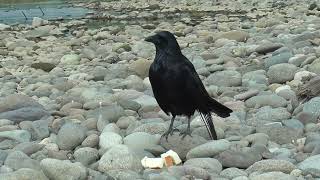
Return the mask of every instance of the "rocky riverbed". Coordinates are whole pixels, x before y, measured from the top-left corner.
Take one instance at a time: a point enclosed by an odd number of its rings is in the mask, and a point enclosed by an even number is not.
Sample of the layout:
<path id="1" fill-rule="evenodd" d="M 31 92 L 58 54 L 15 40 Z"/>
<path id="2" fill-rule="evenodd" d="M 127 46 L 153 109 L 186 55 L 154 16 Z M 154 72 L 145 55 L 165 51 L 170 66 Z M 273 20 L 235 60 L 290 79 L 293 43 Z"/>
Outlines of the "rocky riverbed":
<path id="1" fill-rule="evenodd" d="M 162 180 L 196 179 L 233 180 L 299 180 L 320 178 L 320 97 L 315 97 L 302 104 L 296 92 L 306 81 L 320 73 L 320 5 L 309 1 L 235 0 L 227 1 L 160 1 L 150 0 L 85 3 L 77 5 L 98 9 L 100 21 L 86 20 L 74 20 L 66 22 L 51 22 L 35 17 L 31 25 L 0 25 L 0 179 L 24 179 L 53 180 L 83 179 L 126 180 L 139 179 Z M 181 139 L 177 132 L 167 140 L 159 138 L 168 129 L 170 117 L 161 111 L 153 96 L 148 76 L 148 69 L 154 57 L 155 48 L 142 39 L 159 30 L 168 30 L 175 33 L 184 54 L 191 60 L 205 85 L 210 95 L 234 110 L 231 116 L 224 119 L 214 116 L 214 122 L 219 140 L 211 141 L 197 113 L 191 122 L 192 136 Z M 175 150 L 183 160 L 183 164 L 161 169 L 144 169 L 140 162 L 143 157 L 158 157 L 169 149 Z M 174 126 L 182 131 L 186 128 L 186 118 L 178 117 Z"/>

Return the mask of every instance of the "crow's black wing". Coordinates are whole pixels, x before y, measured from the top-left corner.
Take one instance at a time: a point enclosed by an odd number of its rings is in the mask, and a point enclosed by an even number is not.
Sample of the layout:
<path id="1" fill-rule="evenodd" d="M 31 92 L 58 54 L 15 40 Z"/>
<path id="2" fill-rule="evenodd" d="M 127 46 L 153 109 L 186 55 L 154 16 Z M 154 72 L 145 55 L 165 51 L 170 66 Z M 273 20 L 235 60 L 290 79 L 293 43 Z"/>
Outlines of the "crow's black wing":
<path id="1" fill-rule="evenodd" d="M 185 64 L 182 69 L 185 79 L 186 79 L 185 83 L 185 90 L 190 98 L 192 98 L 192 101 L 196 103 L 197 108 L 200 112 L 207 113 L 211 111 L 222 117 L 228 117 L 232 111 L 232 110 L 225 106 L 220 103 L 214 99 L 210 97 L 205 88 L 194 67 L 191 62 L 186 59 Z"/>
<path id="2" fill-rule="evenodd" d="M 169 102 L 167 100 L 167 91 L 165 83 L 163 78 L 161 72 L 157 71 L 155 67 L 156 66 L 153 62 L 149 70 L 149 78 L 152 88 L 154 96 L 161 109 L 168 115 L 169 111 L 168 106 L 169 106 Z"/>
<path id="3" fill-rule="evenodd" d="M 190 98 L 191 102 L 194 102 L 198 110 L 201 110 L 209 112 L 210 111 L 208 107 L 206 105 L 206 101 L 210 98 L 203 84 L 196 71 L 194 67 L 189 60 L 187 63 L 183 63 L 183 65 L 181 65 L 181 69 L 183 76 L 185 80 L 185 90 L 184 88 L 185 93 L 189 96 L 187 97 Z"/>

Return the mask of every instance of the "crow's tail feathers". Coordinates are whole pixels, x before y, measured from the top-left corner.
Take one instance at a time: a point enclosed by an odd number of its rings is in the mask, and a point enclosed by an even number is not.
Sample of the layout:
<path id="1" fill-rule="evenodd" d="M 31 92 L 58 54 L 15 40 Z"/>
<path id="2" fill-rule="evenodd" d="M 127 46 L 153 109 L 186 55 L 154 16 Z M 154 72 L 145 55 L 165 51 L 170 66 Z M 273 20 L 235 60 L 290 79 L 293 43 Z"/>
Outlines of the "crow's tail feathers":
<path id="1" fill-rule="evenodd" d="M 211 98 L 209 98 L 209 100 L 207 104 L 207 110 L 200 112 L 201 117 L 206 127 L 211 138 L 211 139 L 216 140 L 217 138 L 216 132 L 214 126 L 211 114 L 210 112 L 213 112 L 219 116 L 224 118 L 230 116 L 230 113 L 232 113 L 232 110 L 215 100 Z"/>
<path id="2" fill-rule="evenodd" d="M 213 122 L 212 117 L 210 113 L 210 112 L 205 113 L 201 112 L 200 111 L 201 118 L 205 124 L 206 127 L 209 134 L 211 138 L 211 139 L 216 140 L 217 140 L 217 137 Z"/>
<path id="3" fill-rule="evenodd" d="M 233 111 L 227 107 L 220 103 L 214 99 L 210 98 L 209 103 L 208 101 L 208 106 L 210 110 L 211 111 L 218 115 L 219 116 L 223 118 L 228 117 L 231 115 L 229 114 L 233 112 Z"/>

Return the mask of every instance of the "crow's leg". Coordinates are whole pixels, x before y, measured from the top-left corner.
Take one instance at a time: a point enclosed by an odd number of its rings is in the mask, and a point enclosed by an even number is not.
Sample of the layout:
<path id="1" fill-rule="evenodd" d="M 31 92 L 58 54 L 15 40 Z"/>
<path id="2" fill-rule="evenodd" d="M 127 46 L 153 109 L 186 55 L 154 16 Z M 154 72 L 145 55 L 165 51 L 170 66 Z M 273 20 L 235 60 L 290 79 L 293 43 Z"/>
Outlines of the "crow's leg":
<path id="1" fill-rule="evenodd" d="M 191 131 L 190 127 L 191 117 L 188 117 L 188 125 L 186 131 L 180 133 L 181 136 L 182 134 L 182 139 L 184 139 L 188 134 L 191 138 L 192 136 L 191 135 Z"/>
<path id="2" fill-rule="evenodd" d="M 169 134 L 172 136 L 174 131 L 177 131 L 175 130 L 180 131 L 178 129 L 174 128 L 173 129 L 174 118 L 175 120 L 175 115 L 173 115 L 170 123 L 168 131 L 167 131 L 161 136 L 162 137 L 160 138 L 165 137 L 167 141 Z"/>

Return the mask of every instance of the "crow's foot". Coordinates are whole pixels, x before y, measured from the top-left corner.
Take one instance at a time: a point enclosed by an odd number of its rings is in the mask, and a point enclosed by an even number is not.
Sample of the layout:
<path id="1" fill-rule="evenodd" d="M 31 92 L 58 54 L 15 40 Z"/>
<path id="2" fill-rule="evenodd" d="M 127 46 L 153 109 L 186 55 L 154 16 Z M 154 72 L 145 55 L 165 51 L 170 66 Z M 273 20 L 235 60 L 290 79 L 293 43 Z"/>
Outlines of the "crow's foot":
<path id="1" fill-rule="evenodd" d="M 170 129 L 164 133 L 161 137 L 161 138 L 165 137 L 168 142 L 168 138 L 169 134 L 171 137 L 175 131 L 178 131 L 179 133 L 179 129 L 175 128 L 172 128 Z"/>
<path id="2" fill-rule="evenodd" d="M 181 135 L 183 140 L 188 134 L 191 138 L 192 137 L 191 132 L 191 131 L 192 130 L 188 129 L 185 131 L 180 133 L 180 137 Z"/>

